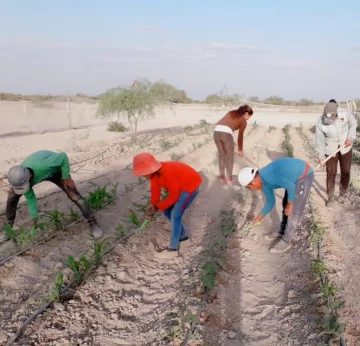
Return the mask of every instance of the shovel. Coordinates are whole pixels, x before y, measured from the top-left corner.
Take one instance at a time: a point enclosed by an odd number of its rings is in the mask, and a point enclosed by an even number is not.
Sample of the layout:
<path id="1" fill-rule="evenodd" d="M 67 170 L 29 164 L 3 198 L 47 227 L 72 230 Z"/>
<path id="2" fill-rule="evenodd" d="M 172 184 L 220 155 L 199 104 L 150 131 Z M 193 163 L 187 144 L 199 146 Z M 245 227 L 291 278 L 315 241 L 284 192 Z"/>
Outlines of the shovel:
<path id="1" fill-rule="evenodd" d="M 323 161 L 317 166 L 313 169 L 315 171 L 319 169 L 321 167 L 330 159 L 335 156 L 336 152 L 337 153 L 344 148 L 345 148 L 345 145 L 343 145 L 343 146 L 337 149 Z"/>

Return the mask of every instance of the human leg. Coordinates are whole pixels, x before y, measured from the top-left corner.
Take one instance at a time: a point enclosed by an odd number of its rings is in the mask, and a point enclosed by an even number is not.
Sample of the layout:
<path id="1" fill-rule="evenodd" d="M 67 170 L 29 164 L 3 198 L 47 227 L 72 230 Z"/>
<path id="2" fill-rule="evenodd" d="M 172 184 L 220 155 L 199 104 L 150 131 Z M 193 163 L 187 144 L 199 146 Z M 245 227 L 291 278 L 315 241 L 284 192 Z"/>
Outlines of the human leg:
<path id="1" fill-rule="evenodd" d="M 223 140 L 225 150 L 226 154 L 226 173 L 227 181 L 231 182 L 232 180 L 232 176 L 234 161 L 234 142 L 233 137 L 232 135 L 228 133 L 224 133 Z"/>
<path id="2" fill-rule="evenodd" d="M 155 255 L 158 257 L 164 258 L 177 257 L 177 250 L 179 249 L 180 241 L 187 241 L 187 232 L 182 223 L 182 219 L 183 215 L 199 193 L 199 189 L 192 193 L 182 192 L 177 202 L 173 206 L 171 211 L 167 210 L 165 214 L 167 218 L 170 212 L 171 229 L 171 233 L 169 247 L 165 250 Z"/>
<path id="3" fill-rule="evenodd" d="M 327 161 L 326 166 L 326 171 L 327 175 L 326 182 L 327 188 L 328 200 L 326 204 L 327 206 L 331 206 L 334 203 L 335 199 L 335 183 L 337 171 L 337 167 L 339 159 L 339 153 L 336 154 L 336 155 Z"/>
<path id="4" fill-rule="evenodd" d="M 220 179 L 224 180 L 225 178 L 225 172 L 226 156 L 226 152 L 223 143 L 221 135 L 222 133 L 218 131 L 214 131 L 214 139 L 216 146 L 218 150 L 219 158 L 219 169 Z"/>
<path id="5" fill-rule="evenodd" d="M 100 238 L 103 234 L 103 232 L 99 226 L 96 220 L 94 215 L 85 199 L 84 199 L 75 186 L 73 188 L 65 187 L 63 181 L 61 177 L 61 173 L 56 173 L 46 180 L 55 184 L 65 192 L 67 196 L 71 201 L 75 203 L 80 210 L 83 216 L 87 221 L 95 238 Z"/>
<path id="6" fill-rule="evenodd" d="M 292 214 L 288 217 L 287 224 L 285 228 L 283 238 L 269 251 L 273 253 L 278 253 L 283 252 L 288 250 L 291 246 L 293 235 L 295 231 L 299 226 L 303 217 L 311 189 L 314 179 L 314 173 L 306 175 L 303 179 L 299 179 L 296 184 L 296 195 L 293 207 Z"/>
<path id="7" fill-rule="evenodd" d="M 11 187 L 8 192 L 7 198 L 6 211 L 6 215 L 7 223 L 12 227 L 14 224 L 16 216 L 16 211 L 21 195 L 17 195 L 14 191 L 15 190 Z"/>
<path id="8" fill-rule="evenodd" d="M 350 204 L 352 203 L 350 198 L 349 197 L 348 193 L 348 189 L 350 181 L 350 174 L 352 162 L 353 153 L 353 149 L 351 147 L 351 150 L 347 153 L 343 155 L 341 154 L 339 155 L 340 169 L 341 174 L 340 183 L 340 190 L 339 201 L 344 204 Z"/>

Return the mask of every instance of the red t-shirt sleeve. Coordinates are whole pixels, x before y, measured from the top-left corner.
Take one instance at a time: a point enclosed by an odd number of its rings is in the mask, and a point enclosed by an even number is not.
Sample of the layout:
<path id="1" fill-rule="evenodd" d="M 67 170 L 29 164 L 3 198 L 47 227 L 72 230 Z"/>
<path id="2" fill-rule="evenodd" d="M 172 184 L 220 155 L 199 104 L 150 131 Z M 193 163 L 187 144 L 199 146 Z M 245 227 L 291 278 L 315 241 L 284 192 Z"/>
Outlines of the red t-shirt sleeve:
<path id="1" fill-rule="evenodd" d="M 180 196 L 180 191 L 178 183 L 176 181 L 172 181 L 170 186 L 168 188 L 168 197 L 161 201 L 157 203 L 157 207 L 162 211 L 164 211 L 177 202 Z"/>
<path id="2" fill-rule="evenodd" d="M 150 183 L 151 187 L 151 204 L 156 205 L 160 201 L 161 191 L 161 187 L 157 179 L 151 179 Z"/>

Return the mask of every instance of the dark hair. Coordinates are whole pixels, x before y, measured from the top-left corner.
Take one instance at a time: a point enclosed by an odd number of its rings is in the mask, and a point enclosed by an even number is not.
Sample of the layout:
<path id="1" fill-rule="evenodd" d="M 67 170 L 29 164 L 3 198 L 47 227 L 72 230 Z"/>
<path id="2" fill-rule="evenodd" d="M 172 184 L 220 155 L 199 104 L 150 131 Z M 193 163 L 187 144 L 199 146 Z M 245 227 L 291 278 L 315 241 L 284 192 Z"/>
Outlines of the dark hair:
<path id="1" fill-rule="evenodd" d="M 229 114 L 233 117 L 238 116 L 242 116 L 247 112 L 250 116 L 253 115 L 253 111 L 251 107 L 248 105 L 247 104 L 240 106 L 238 109 L 230 111 Z"/>
<path id="2" fill-rule="evenodd" d="M 336 100 L 335 99 L 331 99 L 330 98 L 329 103 L 333 103 L 337 104 Z"/>

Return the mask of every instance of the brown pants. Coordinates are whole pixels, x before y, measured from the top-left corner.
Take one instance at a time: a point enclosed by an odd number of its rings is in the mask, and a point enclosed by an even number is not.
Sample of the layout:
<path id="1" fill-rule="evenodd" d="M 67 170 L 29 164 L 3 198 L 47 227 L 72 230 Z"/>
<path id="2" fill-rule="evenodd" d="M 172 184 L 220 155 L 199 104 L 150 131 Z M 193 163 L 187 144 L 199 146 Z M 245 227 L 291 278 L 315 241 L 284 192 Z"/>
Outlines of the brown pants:
<path id="1" fill-rule="evenodd" d="M 227 178 L 232 180 L 232 174 L 234 162 L 234 140 L 232 135 L 226 132 L 214 131 L 214 140 L 218 150 L 219 154 L 219 167 L 220 177 L 223 178 L 225 177 L 225 166 L 226 168 Z"/>
<path id="2" fill-rule="evenodd" d="M 88 221 L 90 225 L 91 225 L 97 222 L 92 212 L 85 199 L 81 195 L 76 188 L 68 188 L 64 186 L 63 181 L 61 177 L 61 172 L 59 172 L 45 180 L 55 184 L 64 191 L 70 200 L 75 203 L 80 210 L 84 218 Z M 20 199 L 21 195 L 16 195 L 12 187 L 9 189 L 7 200 L 7 204 L 6 211 L 7 221 L 12 227 L 15 220 L 17 206 Z"/>
<path id="3" fill-rule="evenodd" d="M 340 182 L 340 196 L 346 193 L 349 185 L 350 179 L 350 173 L 352 161 L 352 157 L 353 149 L 351 148 L 349 152 L 343 155 L 339 151 L 334 158 L 329 159 L 326 164 L 327 178 L 327 193 L 329 198 L 334 196 L 335 190 L 335 180 L 336 180 L 338 161 L 340 164 L 340 171 L 341 175 Z"/>

